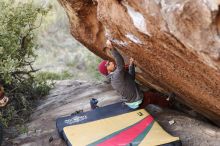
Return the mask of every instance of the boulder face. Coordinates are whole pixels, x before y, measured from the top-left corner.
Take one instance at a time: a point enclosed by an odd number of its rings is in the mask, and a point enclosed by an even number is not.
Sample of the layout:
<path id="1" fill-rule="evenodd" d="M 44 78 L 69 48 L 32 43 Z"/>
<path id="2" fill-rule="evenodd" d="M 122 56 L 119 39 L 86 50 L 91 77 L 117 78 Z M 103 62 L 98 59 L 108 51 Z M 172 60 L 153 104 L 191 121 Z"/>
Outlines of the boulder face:
<path id="1" fill-rule="evenodd" d="M 140 0 L 58 0 L 64 8 L 69 18 L 71 30 L 71 34 L 91 51 L 104 59 L 110 59 L 102 50 L 107 39 L 111 40 L 114 46 L 120 51 L 124 58 L 132 57 L 135 59 L 135 63 L 139 69 L 137 79 L 144 84 L 163 92 L 172 92 L 177 95 L 179 100 L 186 104 L 207 117 L 218 125 L 220 125 L 220 17 L 219 4 L 218 0 Z"/>

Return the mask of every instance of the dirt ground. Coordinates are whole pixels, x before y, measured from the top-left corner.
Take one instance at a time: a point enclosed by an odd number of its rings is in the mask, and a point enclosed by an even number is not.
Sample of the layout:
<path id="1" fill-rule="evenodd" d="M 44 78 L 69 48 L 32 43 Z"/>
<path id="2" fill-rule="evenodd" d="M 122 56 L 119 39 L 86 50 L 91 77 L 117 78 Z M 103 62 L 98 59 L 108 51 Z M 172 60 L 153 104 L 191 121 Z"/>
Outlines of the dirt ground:
<path id="1" fill-rule="evenodd" d="M 115 103 L 120 101 L 120 96 L 112 89 L 110 85 L 103 83 L 81 81 L 65 80 L 63 81 L 58 81 L 55 86 L 55 87 L 47 97 L 39 103 L 39 105 L 32 115 L 30 122 L 26 124 L 28 128 L 28 132 L 14 139 L 7 139 L 3 145 L 6 146 L 12 145 L 15 146 L 65 146 L 65 144 L 59 137 L 56 130 L 56 126 L 55 122 L 56 118 L 69 115 L 73 113 L 78 110 L 82 110 L 86 111 L 90 110 L 89 100 L 92 98 L 95 98 L 99 100 L 98 106 L 104 106 L 110 104 Z M 187 115 L 174 110 L 166 109 L 162 109 L 158 107 L 153 105 L 148 105 L 147 109 L 155 118 L 166 131 L 175 136 L 179 136 L 182 142 L 183 146 L 219 146 L 220 142 L 220 129 L 208 123 L 203 122 L 195 119 Z M 48 139 L 52 139 L 51 143 Z M 169 124 L 172 122 L 174 124 Z"/>

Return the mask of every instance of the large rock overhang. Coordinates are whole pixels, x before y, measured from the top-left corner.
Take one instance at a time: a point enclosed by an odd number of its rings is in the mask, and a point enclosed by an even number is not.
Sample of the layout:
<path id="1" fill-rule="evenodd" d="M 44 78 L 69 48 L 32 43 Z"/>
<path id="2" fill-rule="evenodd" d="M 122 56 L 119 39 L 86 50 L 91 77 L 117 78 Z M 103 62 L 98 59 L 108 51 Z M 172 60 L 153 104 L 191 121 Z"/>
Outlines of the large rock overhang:
<path id="1" fill-rule="evenodd" d="M 58 0 L 65 10 L 69 18 L 71 33 L 73 37 L 87 47 L 92 52 L 104 59 L 111 59 L 102 49 L 105 45 L 106 40 L 110 39 L 115 47 L 120 51 L 124 58 L 133 57 L 138 68 L 137 79 L 145 85 L 150 86 L 162 92 L 172 92 L 178 95 L 180 101 L 188 105 L 220 126 L 220 33 L 220 23 L 219 2 L 214 0 L 175 0 L 177 1 L 169 0 Z"/>

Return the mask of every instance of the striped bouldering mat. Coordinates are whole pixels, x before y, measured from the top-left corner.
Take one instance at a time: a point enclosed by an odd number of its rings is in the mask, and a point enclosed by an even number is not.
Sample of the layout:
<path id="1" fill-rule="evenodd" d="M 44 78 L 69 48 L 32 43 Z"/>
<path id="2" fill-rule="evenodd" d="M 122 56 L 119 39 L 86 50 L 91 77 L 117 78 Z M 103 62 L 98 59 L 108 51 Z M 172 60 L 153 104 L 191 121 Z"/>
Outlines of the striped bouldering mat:
<path id="1" fill-rule="evenodd" d="M 76 115 L 60 118 L 57 119 L 56 124 L 58 131 L 60 135 L 66 142 L 68 146 L 125 146 L 129 145 L 136 146 L 154 146 L 158 145 L 171 146 L 180 146 L 181 144 L 178 137 L 174 137 L 169 134 L 161 128 L 151 115 L 144 109 L 134 110 L 129 109 L 129 108 L 121 103 L 114 104 L 99 108 L 88 112 L 80 113 Z"/>

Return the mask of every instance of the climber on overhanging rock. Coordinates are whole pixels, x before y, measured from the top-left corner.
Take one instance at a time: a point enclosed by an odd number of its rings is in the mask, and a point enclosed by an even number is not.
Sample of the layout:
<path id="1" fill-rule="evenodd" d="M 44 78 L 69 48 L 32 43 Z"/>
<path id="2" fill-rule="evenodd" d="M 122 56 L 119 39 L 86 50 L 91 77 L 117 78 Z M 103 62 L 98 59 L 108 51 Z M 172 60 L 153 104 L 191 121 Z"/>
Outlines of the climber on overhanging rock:
<path id="1" fill-rule="evenodd" d="M 125 65 L 123 57 L 120 54 L 112 45 L 111 41 L 107 40 L 105 49 L 108 53 L 110 49 L 110 51 L 114 58 L 116 62 L 117 63 L 113 62 L 104 60 L 99 64 L 98 68 L 100 72 L 101 73 L 106 76 L 109 81 L 110 81 L 112 86 L 117 92 L 121 94 L 122 98 L 122 101 L 129 107 L 133 109 L 137 109 L 138 107 L 142 107 L 142 108 L 149 104 L 156 104 L 162 107 L 167 107 L 169 104 L 167 100 L 163 97 L 159 96 L 155 97 L 150 93 L 143 93 L 139 88 L 138 84 L 136 84 L 135 79 L 135 72 L 134 59 L 130 57 L 130 62 L 129 66 L 128 71 L 125 69 Z"/>

